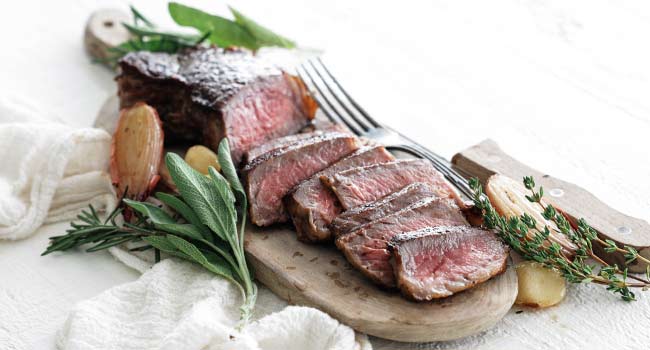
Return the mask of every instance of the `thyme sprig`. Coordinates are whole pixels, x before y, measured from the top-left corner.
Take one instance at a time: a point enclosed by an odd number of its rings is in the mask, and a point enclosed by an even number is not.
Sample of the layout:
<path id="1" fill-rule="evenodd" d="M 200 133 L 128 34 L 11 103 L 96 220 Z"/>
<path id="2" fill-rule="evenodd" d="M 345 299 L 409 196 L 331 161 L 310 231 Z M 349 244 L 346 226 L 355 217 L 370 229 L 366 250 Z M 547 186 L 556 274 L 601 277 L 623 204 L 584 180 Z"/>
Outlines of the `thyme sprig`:
<path id="1" fill-rule="evenodd" d="M 180 193 L 179 197 L 164 193 L 157 193 L 155 197 L 177 214 L 173 215 L 151 203 L 122 199 L 123 203 L 133 211 L 132 221 L 121 223 L 117 221 L 123 209 L 118 207 L 103 221 L 92 206 L 77 217 L 78 221 L 72 222 L 65 235 L 50 237 L 50 244 L 42 255 L 88 245 L 87 251 L 92 252 L 127 243 L 140 243 L 133 251 L 155 250 L 156 262 L 160 259 L 159 251 L 199 264 L 207 270 L 232 282 L 241 290 L 243 301 L 240 326 L 246 324 L 251 316 L 257 295 L 257 288 L 244 254 L 244 237 L 247 207 L 247 199 L 231 159 L 227 139 L 223 139 L 217 151 L 222 173 L 218 173 L 213 167 L 209 168 L 210 178 L 193 169 L 176 154 L 170 153 L 166 154 L 166 165 L 174 182 Z"/>
<path id="2" fill-rule="evenodd" d="M 496 231 L 497 235 L 525 259 L 536 261 L 546 267 L 560 272 L 567 281 L 573 283 L 594 283 L 606 286 L 607 290 L 619 295 L 625 301 L 635 300 L 635 294 L 629 288 L 641 288 L 645 290 L 650 289 L 650 260 L 642 256 L 632 247 L 626 246 L 620 247 L 612 240 L 600 238 L 595 230 L 581 217 L 574 228 L 563 214 L 551 205 L 542 201 L 544 193 L 541 185 L 537 191 L 533 177 L 524 177 L 523 182 L 526 189 L 531 192 L 526 197 L 528 201 L 541 205 L 543 209 L 542 216 L 547 220 L 554 222 L 562 234 L 566 235 L 578 248 L 572 258 L 566 256 L 558 243 L 549 241 L 550 230 L 548 226 L 540 227 L 534 218 L 525 213 L 518 217 L 514 216 L 506 217 L 499 214 L 492 205 L 489 199 L 483 193 L 483 189 L 477 178 L 470 179 L 470 186 L 474 193 L 473 201 L 476 207 L 482 211 L 485 226 Z M 615 264 L 609 264 L 594 253 L 593 244 L 600 244 L 607 253 L 619 252 L 623 254 L 627 265 L 637 260 L 648 264 L 644 278 L 629 274 L 627 267 L 622 268 Z M 592 259 L 597 265 L 591 263 Z"/>

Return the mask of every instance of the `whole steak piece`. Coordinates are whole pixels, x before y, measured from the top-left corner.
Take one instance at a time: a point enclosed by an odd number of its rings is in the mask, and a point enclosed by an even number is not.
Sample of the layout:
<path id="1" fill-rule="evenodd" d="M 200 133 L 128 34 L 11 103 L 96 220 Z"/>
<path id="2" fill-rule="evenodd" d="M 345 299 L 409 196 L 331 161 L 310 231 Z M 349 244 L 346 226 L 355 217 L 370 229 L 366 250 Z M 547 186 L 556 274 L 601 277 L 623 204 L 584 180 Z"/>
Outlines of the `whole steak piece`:
<path id="1" fill-rule="evenodd" d="M 423 301 L 446 297 L 477 285 L 506 270 L 509 249 L 492 231 L 466 226 L 455 226 L 453 227 L 431 227 L 399 235 L 393 238 L 390 243 L 390 247 L 393 253 L 393 266 L 397 284 L 405 296 L 418 301 Z"/>
<path id="2" fill-rule="evenodd" d="M 228 137 L 234 163 L 239 164 L 244 153 L 253 147 L 275 138 L 295 133 L 308 124 L 315 114 L 316 104 L 309 96 L 307 90 L 301 80 L 284 72 L 243 50 L 225 50 L 214 47 L 204 48 L 196 47 L 177 54 L 157 53 L 141 51 L 127 54 L 119 62 L 121 73 L 116 77 L 121 109 L 142 101 L 154 107 L 161 117 L 167 141 L 185 141 L 201 143 L 215 150 L 223 137 Z"/>
<path id="3" fill-rule="evenodd" d="M 283 204 L 282 199 L 292 188 L 313 175 L 355 151 L 361 146 L 360 142 L 354 135 L 334 132 L 330 133 L 318 134 L 310 138 L 300 140 L 287 147 L 279 148 L 261 155 L 246 164 L 242 171 L 246 184 L 246 190 L 248 195 L 250 216 L 252 222 L 259 226 L 264 226 L 287 221 L 288 217 Z"/>
<path id="4" fill-rule="evenodd" d="M 285 197 L 285 205 L 297 230 L 298 239 L 305 242 L 321 242 L 330 241 L 332 236 L 328 225 L 342 210 L 335 195 L 321 183 L 320 176 L 339 172 L 351 168 L 391 161 L 395 158 L 381 146 L 363 148 L 323 170 L 297 186 Z"/>
<path id="5" fill-rule="evenodd" d="M 440 198 L 453 198 L 460 207 L 465 207 L 463 202 L 453 187 L 446 181 L 441 173 L 434 169 L 429 161 L 420 159 L 405 159 L 391 162 L 378 164 L 346 170 L 336 174 L 321 176 L 321 180 L 327 186 L 333 190 L 342 206 L 346 210 L 374 201 L 401 189 L 405 186 L 417 182 L 421 182 L 429 184 L 434 193 Z"/>
<path id="6" fill-rule="evenodd" d="M 430 197 L 435 197 L 435 193 L 431 189 L 427 183 L 416 182 L 401 189 L 377 201 L 353 208 L 338 215 L 331 223 L 330 228 L 334 236 L 337 237 L 343 234 L 356 230 L 366 224 L 370 223 L 404 208 L 420 200 Z"/>
<path id="7" fill-rule="evenodd" d="M 375 282 L 386 287 L 395 287 L 396 283 L 390 260 L 391 255 L 388 244 L 391 239 L 400 233 L 412 231 L 426 227 L 468 225 L 465 218 L 451 199 L 430 197 L 419 201 L 403 209 L 365 225 L 355 231 L 339 236 L 335 241 L 337 246 L 344 254 L 350 263 Z"/>

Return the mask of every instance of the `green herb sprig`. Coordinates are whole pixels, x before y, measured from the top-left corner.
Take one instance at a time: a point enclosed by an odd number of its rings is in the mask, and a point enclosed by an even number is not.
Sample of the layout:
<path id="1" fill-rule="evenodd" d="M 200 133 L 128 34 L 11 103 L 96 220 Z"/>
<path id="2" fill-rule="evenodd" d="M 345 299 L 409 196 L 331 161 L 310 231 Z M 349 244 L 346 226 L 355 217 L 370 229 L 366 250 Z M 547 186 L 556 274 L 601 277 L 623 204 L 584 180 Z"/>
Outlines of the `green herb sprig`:
<path id="1" fill-rule="evenodd" d="M 230 156 L 229 142 L 225 139 L 219 144 L 218 157 L 222 174 L 210 167 L 208 177 L 191 168 L 182 158 L 173 153 L 166 154 L 166 166 L 181 196 L 159 193 L 155 197 L 176 213 L 175 217 L 154 204 L 123 199 L 124 204 L 134 210 L 134 220 L 120 224 L 115 222 L 123 208 L 115 210 L 102 221 L 93 207 L 79 215 L 77 222 L 72 222 L 65 235 L 51 237 L 49 246 L 42 255 L 46 255 L 56 251 L 64 251 L 84 245 L 89 245 L 88 252 L 98 251 L 129 242 L 140 242 L 145 244 L 131 250 L 141 251 L 155 248 L 157 262 L 159 258 L 159 251 L 199 264 L 209 271 L 236 284 L 241 291 L 244 301 L 241 307 L 241 325 L 246 324 L 251 316 L 257 294 L 257 288 L 253 281 L 253 276 L 244 256 L 244 237 L 247 208 L 247 199 Z"/>
<path id="2" fill-rule="evenodd" d="M 143 51 L 175 53 L 183 49 L 207 43 L 225 47 L 237 46 L 255 51 L 262 47 L 271 46 L 290 48 L 295 48 L 295 42 L 277 34 L 262 26 L 233 8 L 229 7 L 234 19 L 230 19 L 207 13 L 198 9 L 170 1 L 168 5 L 168 11 L 173 20 L 180 26 L 194 28 L 199 33 L 193 34 L 184 34 L 171 31 L 159 30 L 155 23 L 147 18 L 138 10 L 131 5 L 131 11 L 133 18 L 133 23 L 121 23 L 129 32 L 133 38 L 109 50 L 113 54 L 102 62 L 114 67 L 119 59 L 127 53 L 135 51 Z"/>
<path id="3" fill-rule="evenodd" d="M 499 237 L 521 255 L 524 259 L 536 261 L 546 267 L 560 272 L 569 283 L 594 283 L 606 286 L 607 290 L 620 295 L 623 300 L 628 301 L 635 300 L 635 295 L 629 288 L 641 288 L 645 290 L 650 289 L 650 265 L 646 268 L 645 278 L 629 274 L 627 268 L 622 269 L 615 264 L 610 265 L 595 254 L 592 249 L 594 244 L 602 245 L 607 253 L 619 252 L 623 253 L 626 259 L 626 264 L 639 260 L 649 264 L 650 260 L 642 256 L 632 247 L 627 246 L 619 247 L 614 241 L 601 239 L 593 228 L 583 219 L 578 220 L 575 230 L 565 216 L 550 204 L 545 204 L 542 200 L 544 191 L 541 185 L 536 192 L 534 178 L 525 176 L 523 180 L 524 186 L 532 193 L 526 197 L 528 201 L 541 205 L 543 209 L 542 215 L 546 219 L 555 223 L 561 232 L 569 238 L 577 247 L 574 257 L 570 258 L 563 253 L 561 247 L 558 243 L 549 241 L 550 230 L 548 226 L 539 228 L 534 218 L 525 213 L 518 217 L 506 217 L 501 215 L 495 210 L 490 201 L 483 193 L 483 189 L 477 178 L 470 179 L 470 186 L 474 193 L 473 201 L 475 206 L 483 212 L 484 225 L 490 229 L 494 229 Z M 587 263 L 590 258 L 600 266 Z"/>

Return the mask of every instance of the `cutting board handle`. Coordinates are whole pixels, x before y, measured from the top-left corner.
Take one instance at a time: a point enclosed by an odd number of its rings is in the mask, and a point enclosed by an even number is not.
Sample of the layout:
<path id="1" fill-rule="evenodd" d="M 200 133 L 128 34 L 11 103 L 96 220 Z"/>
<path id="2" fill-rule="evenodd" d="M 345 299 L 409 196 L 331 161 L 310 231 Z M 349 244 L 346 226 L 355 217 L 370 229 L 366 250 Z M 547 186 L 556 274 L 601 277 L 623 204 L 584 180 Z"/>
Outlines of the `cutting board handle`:
<path id="1" fill-rule="evenodd" d="M 131 38 L 130 34 L 122 24 L 131 22 L 131 18 L 125 12 L 118 9 L 101 9 L 92 13 L 86 24 L 84 35 L 84 46 L 89 55 L 94 59 L 99 60 L 105 60 L 112 55 L 109 49 L 116 47 L 122 43 L 127 41 Z"/>
<path id="2" fill-rule="evenodd" d="M 626 245 L 637 249 L 642 256 L 650 259 L 650 225 L 646 221 L 628 216 L 613 209 L 584 189 L 533 169 L 504 153 L 494 141 L 488 139 L 455 155 L 452 160 L 453 166 L 462 172 L 477 178 L 484 184 L 488 177 L 496 173 L 502 174 L 519 181 L 525 176 L 533 176 L 537 184 L 544 187 L 546 197 L 565 212 L 573 220 L 584 218 L 599 234 L 603 239 L 610 239 L 621 245 Z M 615 263 L 621 266 L 625 266 L 625 259 L 621 253 L 614 254 L 606 253 L 599 244 L 594 244 L 595 253 L 609 263 Z M 646 264 L 636 261 L 629 265 L 629 271 L 640 273 L 645 272 Z"/>

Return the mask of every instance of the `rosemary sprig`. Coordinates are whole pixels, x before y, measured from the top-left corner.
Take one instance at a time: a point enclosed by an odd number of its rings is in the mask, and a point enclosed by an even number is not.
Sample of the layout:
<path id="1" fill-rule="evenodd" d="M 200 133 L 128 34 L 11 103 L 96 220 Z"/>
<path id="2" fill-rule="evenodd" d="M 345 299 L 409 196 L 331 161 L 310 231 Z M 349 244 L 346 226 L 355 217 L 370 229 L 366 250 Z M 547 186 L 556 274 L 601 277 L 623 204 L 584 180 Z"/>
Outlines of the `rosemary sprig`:
<path id="1" fill-rule="evenodd" d="M 470 186 L 474 193 L 473 201 L 476 207 L 482 211 L 485 226 L 490 229 L 494 229 L 500 238 L 509 245 L 525 259 L 536 261 L 551 269 L 559 271 L 568 282 L 575 283 L 594 283 L 606 286 L 607 290 L 620 295 L 623 300 L 628 301 L 635 300 L 635 295 L 629 288 L 641 288 L 645 290 L 650 289 L 650 265 L 646 270 L 645 279 L 628 273 L 628 269 L 609 264 L 596 255 L 593 251 L 593 244 L 599 244 L 603 246 L 605 251 L 610 253 L 617 252 L 623 253 L 626 259 L 626 264 L 639 260 L 650 264 L 650 260 L 640 255 L 634 248 L 626 246 L 620 247 L 613 241 L 601 239 L 593 228 L 583 219 L 578 220 L 575 230 L 565 216 L 550 204 L 545 204 L 542 200 L 544 192 L 541 186 L 536 192 L 534 178 L 525 176 L 522 183 L 531 194 L 525 197 L 531 202 L 540 204 L 543 209 L 542 215 L 546 219 L 555 223 L 561 232 L 565 235 L 578 247 L 574 257 L 570 258 L 563 253 L 558 243 L 549 241 L 550 230 L 548 226 L 539 228 L 535 219 L 525 213 L 518 217 L 503 217 L 495 210 L 490 201 L 483 193 L 482 187 L 476 178 L 470 179 Z M 599 266 L 587 263 L 590 258 L 596 262 Z"/>
<path id="2" fill-rule="evenodd" d="M 193 169 L 176 154 L 170 153 L 166 154 L 166 164 L 172 178 L 180 193 L 179 197 L 164 193 L 157 193 L 156 197 L 178 215 L 172 216 L 161 208 L 150 203 L 123 199 L 123 203 L 132 209 L 134 217 L 130 222 L 118 223 L 117 219 L 122 212 L 122 208 L 117 208 L 103 221 L 92 206 L 80 214 L 65 235 L 50 237 L 50 244 L 42 255 L 46 255 L 56 251 L 64 251 L 89 244 L 88 253 L 131 242 L 143 244 L 131 250 L 140 251 L 154 248 L 157 262 L 160 251 L 199 264 L 209 271 L 223 277 L 237 285 L 241 292 L 244 301 L 241 307 L 241 319 L 240 326 L 246 324 L 250 318 L 257 296 L 257 287 L 253 281 L 253 276 L 244 255 L 244 236 L 246 219 L 247 199 L 232 162 L 228 142 L 223 139 L 218 150 L 218 157 L 223 175 L 210 166 L 210 178 Z"/>

